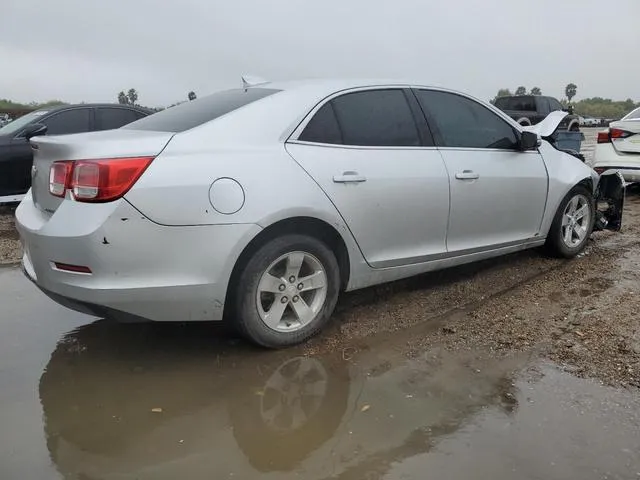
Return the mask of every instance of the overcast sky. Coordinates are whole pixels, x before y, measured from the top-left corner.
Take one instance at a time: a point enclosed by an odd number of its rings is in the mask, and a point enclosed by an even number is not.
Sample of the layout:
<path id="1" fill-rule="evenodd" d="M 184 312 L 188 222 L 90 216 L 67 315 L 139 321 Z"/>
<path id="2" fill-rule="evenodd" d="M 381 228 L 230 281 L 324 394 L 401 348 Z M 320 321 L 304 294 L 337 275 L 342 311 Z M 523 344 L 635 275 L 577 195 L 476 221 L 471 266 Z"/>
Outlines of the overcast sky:
<path id="1" fill-rule="evenodd" d="M 71 102 L 115 101 L 118 90 L 136 87 L 141 105 L 167 105 L 186 98 L 189 89 L 201 95 L 223 88 L 239 86 L 241 74 L 247 73 L 271 79 L 292 79 L 314 77 L 361 77 L 404 78 L 466 91 L 486 100 L 494 96 L 499 87 L 539 86 L 545 94 L 561 97 L 568 82 L 578 84 L 578 98 L 601 96 L 640 101 L 640 64 L 637 53 L 640 43 L 640 0 L 321 0 L 65 0 L 2 0 L 0 31 L 0 96 L 22 102 L 61 99 Z"/>

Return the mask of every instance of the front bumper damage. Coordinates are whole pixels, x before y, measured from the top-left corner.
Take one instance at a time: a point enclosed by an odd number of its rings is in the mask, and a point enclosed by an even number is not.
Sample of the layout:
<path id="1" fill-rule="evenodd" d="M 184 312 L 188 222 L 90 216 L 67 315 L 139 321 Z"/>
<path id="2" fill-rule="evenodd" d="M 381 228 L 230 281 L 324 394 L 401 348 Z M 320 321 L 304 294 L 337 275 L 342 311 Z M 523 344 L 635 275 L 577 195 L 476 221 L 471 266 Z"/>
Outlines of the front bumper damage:
<path id="1" fill-rule="evenodd" d="M 620 231 L 622 224 L 622 216 L 626 189 L 624 179 L 620 173 L 616 170 L 609 170 L 602 173 L 599 178 L 595 193 L 596 215 L 593 231 L 598 231 L 605 230 Z"/>

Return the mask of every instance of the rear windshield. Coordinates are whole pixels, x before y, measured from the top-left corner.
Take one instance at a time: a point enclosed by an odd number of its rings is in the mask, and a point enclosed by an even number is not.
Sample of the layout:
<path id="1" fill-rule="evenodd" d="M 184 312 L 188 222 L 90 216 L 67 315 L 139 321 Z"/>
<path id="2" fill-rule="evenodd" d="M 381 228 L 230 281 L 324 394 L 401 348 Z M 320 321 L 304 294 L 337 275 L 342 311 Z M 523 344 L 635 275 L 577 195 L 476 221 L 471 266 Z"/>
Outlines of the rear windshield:
<path id="1" fill-rule="evenodd" d="M 640 108 L 634 110 L 628 114 L 622 119 L 624 120 L 639 120 L 640 118 Z"/>
<path id="2" fill-rule="evenodd" d="M 182 132 L 190 129 L 212 120 L 248 104 L 271 95 L 280 91 L 275 89 L 257 88 L 236 89 L 221 91 L 205 97 L 178 105 L 148 116 L 122 127 L 126 129 L 155 131 L 172 132 Z"/>
<path id="3" fill-rule="evenodd" d="M 535 98 L 526 96 L 528 97 L 501 97 L 495 100 L 495 106 L 502 110 L 529 111 L 536 111 Z"/>

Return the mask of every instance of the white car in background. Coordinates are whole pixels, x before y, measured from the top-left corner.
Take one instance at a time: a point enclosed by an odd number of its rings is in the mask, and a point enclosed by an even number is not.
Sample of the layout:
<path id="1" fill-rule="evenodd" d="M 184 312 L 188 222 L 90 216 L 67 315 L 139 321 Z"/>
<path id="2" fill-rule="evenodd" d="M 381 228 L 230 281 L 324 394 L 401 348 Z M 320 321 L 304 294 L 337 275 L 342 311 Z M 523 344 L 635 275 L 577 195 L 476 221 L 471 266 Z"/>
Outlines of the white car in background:
<path id="1" fill-rule="evenodd" d="M 637 108 L 618 121 L 612 122 L 608 128 L 598 133 L 596 146 L 591 164 L 592 168 L 599 173 L 612 169 L 619 171 L 628 183 L 640 181 L 640 108 Z"/>

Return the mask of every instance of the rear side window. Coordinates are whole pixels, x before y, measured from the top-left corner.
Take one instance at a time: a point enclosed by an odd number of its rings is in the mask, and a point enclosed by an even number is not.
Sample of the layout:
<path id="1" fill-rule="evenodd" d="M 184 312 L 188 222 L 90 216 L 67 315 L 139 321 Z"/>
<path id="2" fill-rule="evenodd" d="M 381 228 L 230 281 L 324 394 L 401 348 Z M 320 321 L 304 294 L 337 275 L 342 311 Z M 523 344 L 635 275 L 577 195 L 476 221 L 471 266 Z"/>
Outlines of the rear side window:
<path id="1" fill-rule="evenodd" d="M 495 106 L 501 110 L 524 111 L 536 111 L 535 97 L 531 96 L 524 96 L 520 97 L 501 97 L 495 100 Z"/>
<path id="2" fill-rule="evenodd" d="M 126 129 L 173 132 L 180 132 L 185 131 L 210 121 L 260 99 L 264 98 L 280 91 L 275 89 L 257 88 L 235 89 L 223 91 L 169 108 L 143 118 L 125 126 Z"/>
<path id="3" fill-rule="evenodd" d="M 510 125 L 492 111 L 471 99 L 451 93 L 425 90 L 417 90 L 416 94 L 420 103 L 428 118 L 430 125 L 436 129 L 440 138 L 438 142 L 440 146 L 449 147 L 474 148 L 517 149 L 517 134 Z"/>
<path id="4" fill-rule="evenodd" d="M 331 102 L 328 102 L 316 112 L 314 116 L 307 125 L 298 140 L 317 143 L 338 144 L 342 144 L 342 135 L 338 125 L 334 110 Z"/>
<path id="5" fill-rule="evenodd" d="M 342 133 L 343 144 L 358 146 L 420 146 L 420 139 L 417 127 L 407 100 L 403 91 L 395 89 L 387 90 L 373 90 L 349 93 L 331 100 L 337 121 Z"/>
<path id="6" fill-rule="evenodd" d="M 67 110 L 56 113 L 45 119 L 41 122 L 47 126 L 47 135 L 70 134 L 89 132 L 90 128 L 90 108 L 78 108 L 80 109 Z"/>
<path id="7" fill-rule="evenodd" d="M 96 130 L 104 130 L 117 129 L 138 119 L 139 118 L 136 111 L 123 108 L 96 108 Z"/>

